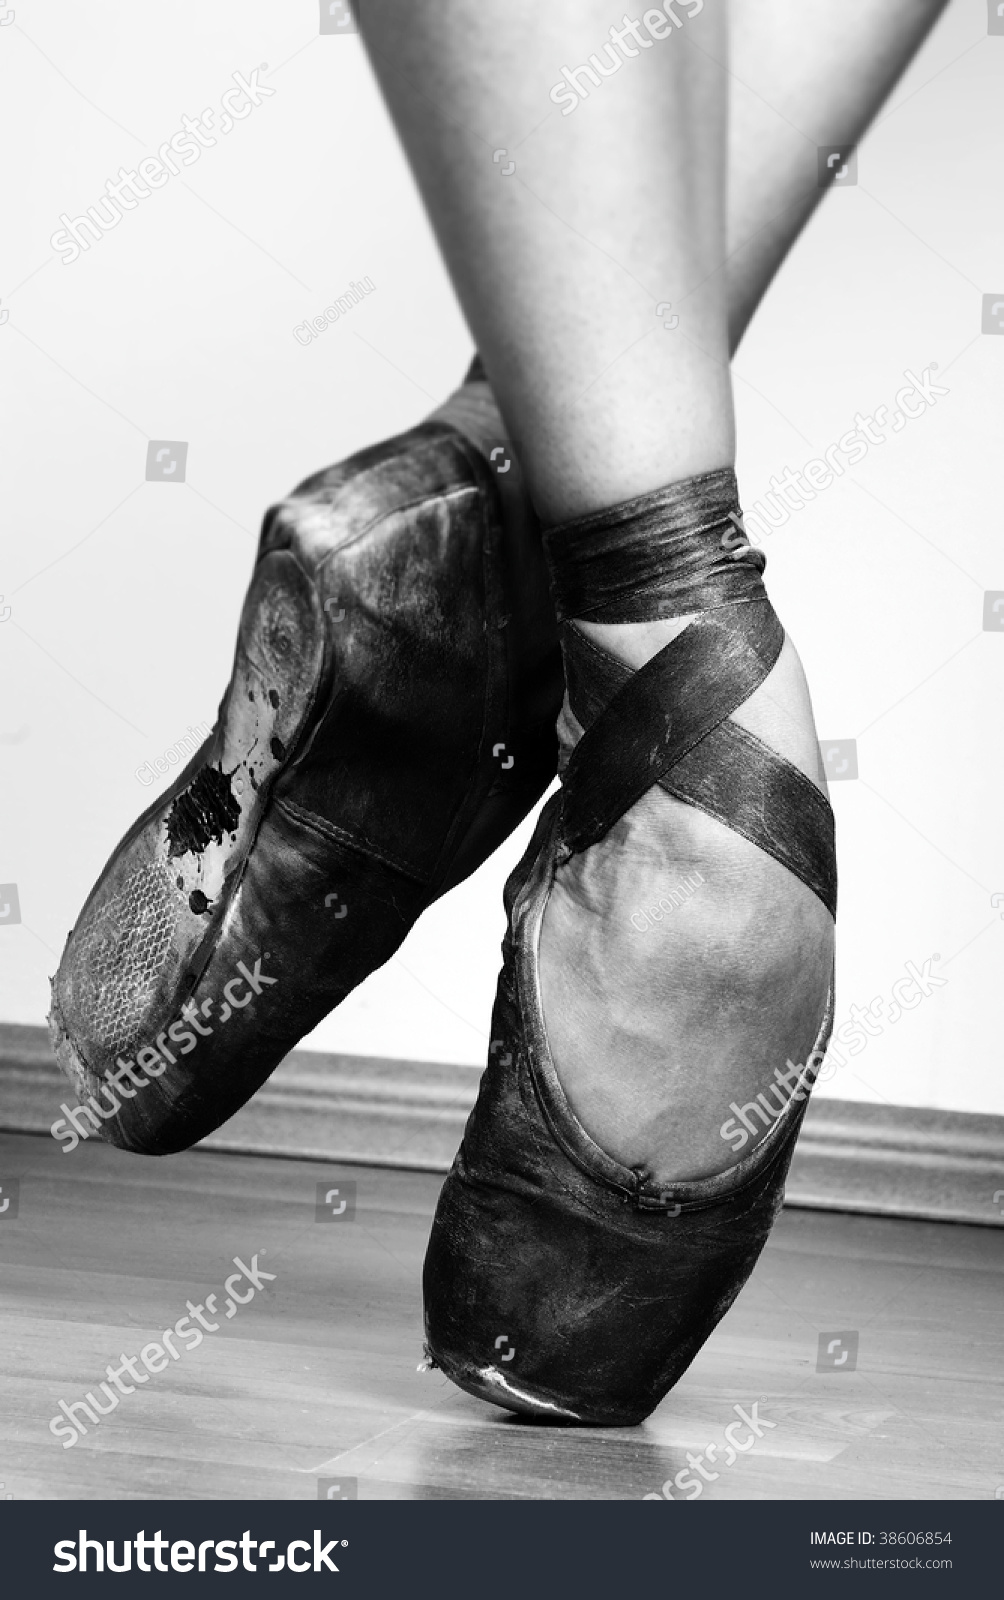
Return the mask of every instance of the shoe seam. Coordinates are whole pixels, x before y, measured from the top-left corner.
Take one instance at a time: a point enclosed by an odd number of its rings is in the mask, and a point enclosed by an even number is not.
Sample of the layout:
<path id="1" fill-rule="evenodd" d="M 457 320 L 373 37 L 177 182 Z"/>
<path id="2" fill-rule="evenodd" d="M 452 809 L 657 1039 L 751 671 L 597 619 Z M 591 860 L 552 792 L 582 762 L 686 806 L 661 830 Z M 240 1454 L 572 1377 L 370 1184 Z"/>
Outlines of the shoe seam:
<path id="1" fill-rule="evenodd" d="M 369 535 L 391 517 L 404 515 L 418 507 L 437 501 L 452 499 L 479 492 L 476 473 L 472 473 L 472 481 L 452 483 L 438 489 L 430 489 L 405 499 L 391 507 L 384 507 L 368 522 L 330 550 L 315 564 L 315 575 L 319 576 L 330 562 Z M 386 460 L 358 470 L 350 477 L 328 489 L 323 487 L 301 495 L 296 488 L 283 500 L 277 503 L 277 509 L 290 509 L 294 514 L 298 508 L 321 508 L 326 504 L 331 505 L 337 492 L 349 485 L 365 488 L 367 480 L 386 471 Z M 439 432 L 421 441 L 421 452 L 425 453 L 449 436 L 470 469 L 472 464 L 464 447 L 469 443 L 462 434 L 445 424 L 433 424 Z M 417 450 L 413 435 L 427 424 L 419 424 L 413 431 L 398 436 L 401 441 L 411 441 L 402 446 L 402 454 L 413 455 Z"/>
<path id="2" fill-rule="evenodd" d="M 496 710 L 505 734 L 510 737 L 511 671 L 508 634 L 498 646 L 498 619 L 507 618 L 502 556 L 503 526 L 495 488 L 488 478 L 482 451 L 460 430 L 443 423 L 453 435 L 455 446 L 471 471 L 479 512 L 485 629 L 484 638 L 485 689 L 483 694 L 482 719 L 477 748 L 464 794 L 455 811 L 430 880 L 437 889 L 449 879 L 451 868 L 458 857 L 499 774 L 493 772 L 487 780 L 484 765 L 491 723 Z"/>
<path id="3" fill-rule="evenodd" d="M 324 575 L 328 566 L 392 518 L 402 516 L 417 508 L 438 502 L 446 502 L 477 494 L 477 484 L 470 484 L 426 493 L 394 507 L 384 510 L 363 528 L 352 534 L 332 549 L 317 562 L 316 573 L 319 578 Z"/>
<path id="4" fill-rule="evenodd" d="M 546 1159 L 548 1172 L 555 1186 L 577 1212 L 585 1211 L 600 1225 L 606 1224 L 609 1219 L 608 1209 L 597 1200 L 604 1189 L 621 1197 L 620 1204 L 628 1207 L 632 1221 L 644 1226 L 648 1217 L 665 1218 L 671 1214 L 668 1207 L 645 1207 L 629 1203 L 636 1198 L 585 1167 L 575 1154 L 567 1148 L 553 1125 L 531 1066 L 528 1085 L 543 1119 L 544 1126 L 535 1125 L 521 1096 L 521 1108 L 529 1137 L 539 1157 Z M 749 1191 L 759 1181 L 761 1194 L 772 1169 L 788 1150 L 788 1140 L 780 1142 L 768 1161 L 737 1188 L 716 1196 L 683 1204 L 680 1214 L 688 1216 L 690 1237 L 710 1236 L 745 1216 L 756 1205 L 759 1195 L 750 1195 Z M 559 1170 L 554 1160 L 555 1146 L 578 1173 L 586 1178 L 590 1188 L 572 1187 Z M 731 1209 L 727 1218 L 702 1214 L 720 1212 L 726 1205 Z M 733 1208 L 737 1200 L 745 1202 L 738 1215 Z"/>
<path id="5" fill-rule="evenodd" d="M 363 842 L 306 809 L 299 811 L 299 821 L 358 852 L 369 855 L 430 890 L 449 878 L 450 870 L 477 819 L 478 808 L 485 798 L 484 759 L 496 678 L 492 656 L 494 629 L 486 628 L 486 679 L 488 687 L 484 697 L 477 749 L 463 792 L 446 832 L 432 871 L 425 875 L 363 836 Z M 471 475 L 468 481 L 415 495 L 390 509 L 384 508 L 373 520 L 327 553 L 314 567 L 317 582 L 327 577 L 329 566 L 390 519 L 434 503 L 451 503 L 473 495 L 477 501 L 482 492 L 483 457 L 470 440 L 458 429 L 447 423 L 418 424 L 433 430 L 421 443 L 428 452 L 447 438 Z M 491 558 L 493 531 L 497 546 L 501 538 L 500 524 L 493 527 L 482 502 L 480 517 L 481 549 L 486 613 L 497 604 L 503 615 L 505 595 L 496 592 Z M 501 715 L 508 731 L 509 657 L 504 662 L 505 688 L 502 695 Z M 351 481 L 364 483 L 367 476 L 383 469 L 377 464 L 363 470 Z M 304 504 L 320 503 L 325 492 L 323 488 L 301 498 Z M 296 803 L 286 800 L 282 803 L 293 809 Z M 411 439 L 417 429 L 400 437 Z M 296 502 L 295 491 L 287 503 Z M 498 775 L 493 774 L 489 791 Z"/>
<path id="6" fill-rule="evenodd" d="M 393 870 L 423 888 L 429 888 L 431 879 L 378 845 L 364 835 L 360 836 L 351 833 L 319 814 L 285 797 L 273 797 L 276 809 L 282 812 L 291 820 L 297 822 L 325 838 Z"/>

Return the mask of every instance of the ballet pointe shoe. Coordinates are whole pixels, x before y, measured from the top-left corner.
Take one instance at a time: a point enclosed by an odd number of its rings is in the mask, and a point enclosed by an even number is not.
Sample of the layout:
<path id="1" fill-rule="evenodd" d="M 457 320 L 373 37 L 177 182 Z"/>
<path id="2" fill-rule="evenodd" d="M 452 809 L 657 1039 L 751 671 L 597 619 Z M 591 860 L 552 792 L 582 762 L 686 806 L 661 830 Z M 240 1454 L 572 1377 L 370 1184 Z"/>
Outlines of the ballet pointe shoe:
<path id="1" fill-rule="evenodd" d="M 57 1059 L 82 1104 L 73 1126 L 128 1150 L 159 1155 L 185 1149 L 229 1119 L 265 1081 L 288 1051 L 358 984 L 395 952 L 424 908 L 478 866 L 534 806 L 556 771 L 554 718 L 562 693 L 561 662 L 538 530 L 525 495 L 509 486 L 507 506 L 473 428 L 450 420 L 448 406 L 437 418 L 314 476 L 267 514 L 242 615 L 232 677 L 211 735 L 166 792 L 145 811 L 112 853 L 69 936 L 53 985 L 50 1034 Z"/>
<path id="2" fill-rule="evenodd" d="M 779 661 L 785 635 L 759 580 L 763 562 L 743 536 L 731 472 L 665 490 L 576 527 L 566 559 L 548 542 L 559 618 L 603 615 L 615 622 L 686 616 L 695 619 L 635 672 L 602 654 L 573 625 L 565 626 L 566 730 L 562 788 L 546 805 L 527 851 L 505 888 L 507 924 L 488 1064 L 461 1147 L 440 1196 L 424 1268 L 427 1358 L 461 1388 L 497 1405 L 554 1423 L 631 1427 L 644 1420 L 685 1371 L 750 1276 L 782 1203 L 785 1175 L 832 1024 L 832 983 L 828 942 L 819 1003 L 805 1030 L 813 1045 L 803 1065 L 791 1067 L 784 1096 L 751 1125 L 759 1132 L 738 1160 L 708 1175 L 667 1179 L 652 1162 L 619 1159 L 576 1112 L 554 1059 L 541 987 L 541 930 L 557 886 L 654 793 L 702 813 L 791 886 L 792 895 L 830 931 L 837 899 L 832 815 L 825 796 L 806 774 L 734 719 Z M 755 1022 L 769 1037 L 776 1018 L 765 1004 Z"/>

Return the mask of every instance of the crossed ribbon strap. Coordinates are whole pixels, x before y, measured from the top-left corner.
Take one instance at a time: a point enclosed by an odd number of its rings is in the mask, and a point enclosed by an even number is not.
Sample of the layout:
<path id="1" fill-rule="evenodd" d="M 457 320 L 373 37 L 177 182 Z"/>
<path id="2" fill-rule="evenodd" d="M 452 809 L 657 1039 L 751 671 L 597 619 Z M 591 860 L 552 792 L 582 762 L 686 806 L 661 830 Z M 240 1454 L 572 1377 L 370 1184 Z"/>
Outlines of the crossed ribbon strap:
<path id="1" fill-rule="evenodd" d="M 603 656 L 609 694 L 574 749 L 563 774 L 561 838 L 571 854 L 597 843 L 646 791 L 657 783 L 676 798 L 700 808 L 774 857 L 807 885 L 835 917 L 836 881 L 833 813 L 825 797 L 800 770 L 729 718 L 765 680 L 781 653 L 785 630 L 765 597 L 726 607 L 700 616 L 635 674 Z M 573 627 L 565 639 L 570 699 L 581 721 L 576 655 L 586 651 L 581 678 L 596 682 L 597 654 Z"/>

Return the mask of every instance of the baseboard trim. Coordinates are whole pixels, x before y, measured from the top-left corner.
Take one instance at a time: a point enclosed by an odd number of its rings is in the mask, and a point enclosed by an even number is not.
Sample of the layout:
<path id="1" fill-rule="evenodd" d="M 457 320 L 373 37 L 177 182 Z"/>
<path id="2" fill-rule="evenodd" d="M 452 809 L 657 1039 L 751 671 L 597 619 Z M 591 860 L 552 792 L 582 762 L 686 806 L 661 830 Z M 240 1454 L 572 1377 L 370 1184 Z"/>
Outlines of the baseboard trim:
<path id="1" fill-rule="evenodd" d="M 199 1147 L 208 1150 L 447 1172 L 477 1092 L 478 1072 L 468 1067 L 294 1050 L 248 1105 Z M 823 1099 L 811 1101 L 786 1188 L 786 1203 L 791 1206 L 999 1226 L 1004 1224 L 1004 1117 Z M 44 1028 L 0 1024 L 0 1131 L 48 1133 L 70 1088 L 56 1068 Z"/>

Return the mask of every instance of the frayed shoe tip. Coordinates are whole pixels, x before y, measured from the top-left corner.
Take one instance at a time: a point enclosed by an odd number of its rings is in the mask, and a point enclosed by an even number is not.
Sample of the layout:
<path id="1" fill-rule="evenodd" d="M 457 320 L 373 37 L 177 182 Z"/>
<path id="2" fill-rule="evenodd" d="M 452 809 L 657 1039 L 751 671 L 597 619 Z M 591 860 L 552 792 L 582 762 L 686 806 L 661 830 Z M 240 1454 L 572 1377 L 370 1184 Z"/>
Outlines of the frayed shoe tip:
<path id="1" fill-rule="evenodd" d="M 60 1016 L 54 981 L 51 1008 L 47 1018 L 50 1045 L 60 1071 L 76 1091 L 82 1100 L 92 1091 L 91 1074 L 81 1060 Z"/>

